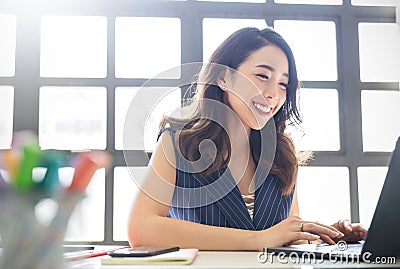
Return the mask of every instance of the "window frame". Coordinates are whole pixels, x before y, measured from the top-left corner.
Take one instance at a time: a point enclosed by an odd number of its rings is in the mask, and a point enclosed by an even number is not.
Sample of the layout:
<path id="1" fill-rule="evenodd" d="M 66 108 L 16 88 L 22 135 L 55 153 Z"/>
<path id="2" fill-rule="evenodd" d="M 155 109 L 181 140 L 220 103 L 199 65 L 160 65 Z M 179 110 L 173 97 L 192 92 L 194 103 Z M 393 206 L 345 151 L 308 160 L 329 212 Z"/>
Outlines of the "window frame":
<path id="1" fill-rule="evenodd" d="M 336 27 L 338 81 L 302 81 L 303 88 L 338 89 L 339 107 L 340 151 L 316 151 L 314 160 L 309 163 L 310 166 L 343 166 L 349 168 L 350 200 L 351 218 L 353 222 L 359 222 L 359 212 L 357 167 L 363 166 L 386 166 L 391 153 L 385 152 L 363 152 L 362 147 L 361 102 L 361 91 L 370 89 L 399 90 L 399 83 L 373 82 L 361 82 L 358 46 L 358 22 L 395 23 L 395 7 L 386 7 L 352 6 L 349 0 L 344 0 L 343 5 L 310 5 L 278 4 L 271 1 L 262 3 L 198 2 L 194 0 L 180 1 L 116 1 L 107 0 L 82 2 L 78 0 L 67 1 L 63 4 L 50 1 L 45 5 L 28 8 L 22 0 L 4 0 L 2 4 L 2 14 L 16 14 L 17 21 L 15 75 L 11 77 L 0 77 L 0 85 L 14 87 L 14 131 L 30 129 L 37 133 L 39 120 L 39 89 L 43 86 L 102 86 L 107 88 L 107 129 L 106 148 L 113 157 L 113 163 L 106 175 L 105 185 L 105 219 L 104 242 L 95 242 L 95 244 L 119 244 L 127 242 L 113 241 L 113 184 L 114 168 L 125 165 L 124 151 L 115 149 L 115 109 L 115 89 L 119 87 L 139 87 L 145 83 L 145 79 L 115 78 L 115 17 L 176 17 L 181 19 L 181 63 L 202 62 L 202 19 L 209 18 L 265 19 L 268 25 L 273 25 L 274 20 L 324 20 L 335 21 Z M 40 18 L 46 15 L 107 16 L 107 76 L 103 78 L 50 78 L 40 77 Z M 144 157 L 143 151 L 130 150 L 125 153 L 131 155 L 137 166 L 146 166 L 149 159 Z M 180 79 L 160 79 L 152 82 L 150 86 L 173 86 L 182 84 Z M 186 89 L 182 88 L 182 97 Z"/>

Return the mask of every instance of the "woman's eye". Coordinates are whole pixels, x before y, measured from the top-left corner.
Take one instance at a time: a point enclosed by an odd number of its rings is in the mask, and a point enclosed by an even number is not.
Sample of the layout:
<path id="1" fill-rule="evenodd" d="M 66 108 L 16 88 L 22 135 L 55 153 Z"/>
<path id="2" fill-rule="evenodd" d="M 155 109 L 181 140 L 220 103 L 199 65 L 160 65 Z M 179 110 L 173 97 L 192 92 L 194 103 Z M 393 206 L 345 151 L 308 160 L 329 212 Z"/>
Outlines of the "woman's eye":
<path id="1" fill-rule="evenodd" d="M 282 89 L 287 90 L 288 84 L 282 83 L 280 83 Z"/>
<path id="2" fill-rule="evenodd" d="M 266 80 L 270 78 L 266 75 L 262 74 L 257 74 L 256 76 L 264 80 Z"/>

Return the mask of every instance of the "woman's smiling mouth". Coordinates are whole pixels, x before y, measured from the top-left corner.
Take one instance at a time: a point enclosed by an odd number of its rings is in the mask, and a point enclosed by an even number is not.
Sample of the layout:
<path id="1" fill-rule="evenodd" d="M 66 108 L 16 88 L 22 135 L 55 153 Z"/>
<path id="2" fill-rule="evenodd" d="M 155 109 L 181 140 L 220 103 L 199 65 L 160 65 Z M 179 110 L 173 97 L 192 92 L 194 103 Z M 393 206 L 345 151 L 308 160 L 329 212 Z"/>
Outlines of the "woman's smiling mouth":
<path id="1" fill-rule="evenodd" d="M 265 115 L 271 112 L 272 110 L 273 109 L 269 106 L 263 105 L 265 104 L 258 103 L 254 101 L 253 100 L 253 105 L 256 109 L 258 111 L 263 115 Z"/>

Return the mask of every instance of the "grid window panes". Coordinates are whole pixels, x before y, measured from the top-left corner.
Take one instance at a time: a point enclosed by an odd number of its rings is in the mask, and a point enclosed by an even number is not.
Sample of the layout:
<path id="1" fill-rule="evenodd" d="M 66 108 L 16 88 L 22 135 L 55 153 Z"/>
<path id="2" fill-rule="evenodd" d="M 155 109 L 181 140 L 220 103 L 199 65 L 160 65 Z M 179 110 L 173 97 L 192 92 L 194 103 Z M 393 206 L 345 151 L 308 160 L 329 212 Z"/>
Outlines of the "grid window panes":
<path id="1" fill-rule="evenodd" d="M 399 81 L 399 33 L 396 18 L 398 0 L 181 0 L 86 2 L 73 8 L 67 0 L 35 8 L 17 4 L 12 0 L 2 0 L 0 15 L 0 149 L 9 148 L 13 131 L 29 129 L 38 133 L 41 148 L 80 151 L 95 149 L 109 150 L 114 160 L 108 173 L 99 168 L 89 186 L 86 196 L 76 208 L 68 226 L 66 241 L 99 242 L 106 245 L 117 244 L 127 240 L 127 222 L 131 205 L 139 190 L 131 175 L 138 173 L 137 179 L 143 178 L 148 160 L 142 150 L 151 151 L 156 143 L 159 122 L 164 112 L 168 114 L 181 106 L 186 86 L 177 89 L 176 85 L 186 83 L 186 73 L 180 66 L 194 60 L 207 62 L 210 55 L 224 39 L 238 29 L 251 26 L 262 29 L 271 26 L 283 36 L 293 50 L 297 65 L 298 76 L 305 88 L 299 90 L 299 104 L 304 123 L 298 133 L 288 128 L 295 140 L 297 149 L 316 151 L 315 158 L 299 170 L 297 187 L 301 217 L 307 220 L 317 220 L 329 225 L 344 217 L 368 226 L 387 169 L 384 162 L 393 148 L 400 131 L 398 117 L 400 100 L 397 85 Z M 71 182 L 74 169 L 70 166 L 59 169 L 62 185 Z M 125 144 L 125 125 L 134 127 Z M 29 104 L 30 120 L 25 119 L 27 112 L 25 105 Z M 138 116 L 139 120 L 127 119 L 127 115 Z M 123 161 L 132 156 L 128 168 Z M 358 183 L 358 190 L 349 188 Z M 327 193 L 332 194 L 332 199 L 326 199 Z M 142 99 L 134 101 L 139 93 Z M 7 181 L 7 172 L 1 171 Z"/>
<path id="2" fill-rule="evenodd" d="M 334 22 L 330 21 L 316 21 L 276 20 L 274 23 L 274 29 L 281 34 L 291 47 L 296 61 L 299 79 L 305 81 L 336 81 L 338 77 L 337 72 L 336 26 Z"/>
<path id="3" fill-rule="evenodd" d="M 362 116 L 362 127 L 363 149 L 365 151 L 382 151 L 391 152 L 394 148 L 395 143 L 400 135 L 400 123 L 399 119 L 400 111 L 400 91 L 364 90 L 361 94 Z"/>
<path id="4" fill-rule="evenodd" d="M 242 28 L 247 27 L 256 27 L 262 29 L 267 27 L 265 20 L 257 19 L 236 19 L 214 18 L 204 18 L 203 21 L 203 61 L 208 62 L 211 55 L 218 46 L 230 35 L 234 32 Z"/>
<path id="5" fill-rule="evenodd" d="M 343 1 L 341 0 L 274 0 L 275 3 L 295 4 L 311 4 L 328 5 L 342 5 Z"/>
<path id="6" fill-rule="evenodd" d="M 14 92 L 14 88 L 11 86 L 0 86 L 0 149 L 9 149 L 11 145 L 12 137 L 13 126 Z"/>
<path id="7" fill-rule="evenodd" d="M 104 241 L 104 218 L 105 214 L 104 210 L 105 206 L 105 169 L 103 168 L 97 170 L 87 188 L 85 197 L 82 200 L 75 208 L 69 220 L 66 232 L 65 239 L 67 241 L 80 241 L 87 242 Z M 61 184 L 68 187 L 72 180 L 74 172 L 74 168 L 70 167 L 65 167 L 58 170 Z"/>
<path id="8" fill-rule="evenodd" d="M 15 75 L 15 62 L 16 40 L 16 15 L 10 15 L 0 14 L 0 41 L 1 39 L 0 46 L 0 77 L 11 77 Z"/>
<path id="9" fill-rule="evenodd" d="M 359 43 L 360 65 L 360 75 L 361 81 L 370 82 L 400 82 L 400 34 L 399 25 L 392 23 L 359 23 Z"/>
<path id="10" fill-rule="evenodd" d="M 107 74 L 107 17 L 85 16 L 43 16 L 41 23 L 40 71 L 41 77 L 83 77 L 104 78 Z"/>
<path id="11" fill-rule="evenodd" d="M 157 87 L 146 87 L 138 88 L 120 87 L 116 89 L 115 104 L 115 149 L 144 150 L 152 151 L 156 143 L 159 128 L 159 124 L 164 114 L 168 115 L 175 112 L 181 108 L 181 88 Z"/>
<path id="12" fill-rule="evenodd" d="M 116 167 L 114 170 L 114 200 L 113 207 L 114 205 L 113 216 L 113 239 L 116 241 L 128 241 L 127 229 L 128 231 L 128 220 L 130 213 L 131 206 L 138 193 L 139 188 L 135 180 L 142 181 L 146 172 L 146 167 L 130 167 L 129 169 L 126 167 Z"/>
<path id="13" fill-rule="evenodd" d="M 351 0 L 352 5 L 357 5 L 374 6 L 395 6 L 400 4 L 399 1 L 400 0 Z"/>
<path id="14" fill-rule="evenodd" d="M 140 17 L 117 17 L 115 24 L 115 76 L 119 78 L 148 78 L 173 79 L 180 78 L 180 71 L 181 57 L 181 23 L 179 18 L 162 18 Z"/>
<path id="15" fill-rule="evenodd" d="M 299 170 L 297 188 L 300 214 L 303 219 L 318 221 L 323 223 L 330 224 L 337 222 L 338 219 L 350 219 L 350 203 L 349 180 L 349 172 L 347 167 L 300 167 Z M 332 199 L 326 199 L 326 194 L 328 193 L 333 194 Z"/>
<path id="16" fill-rule="evenodd" d="M 39 138 L 40 146 L 45 149 L 79 150 L 94 149 L 106 149 L 106 131 L 107 95 L 105 87 L 63 87 L 47 86 L 40 89 L 39 126 Z"/>
<path id="17" fill-rule="evenodd" d="M 386 167 L 357 167 L 358 179 L 359 205 L 360 223 L 369 228 L 379 197 L 380 193 L 382 189 L 388 168 Z"/>
<path id="18" fill-rule="evenodd" d="M 303 120 L 300 128 L 289 125 L 286 132 L 290 133 L 296 145 L 296 149 L 301 150 L 335 151 L 340 150 L 339 118 L 338 97 L 338 93 L 336 89 L 311 89 L 308 88 L 300 90 L 298 95 L 299 99 L 299 107 Z"/>

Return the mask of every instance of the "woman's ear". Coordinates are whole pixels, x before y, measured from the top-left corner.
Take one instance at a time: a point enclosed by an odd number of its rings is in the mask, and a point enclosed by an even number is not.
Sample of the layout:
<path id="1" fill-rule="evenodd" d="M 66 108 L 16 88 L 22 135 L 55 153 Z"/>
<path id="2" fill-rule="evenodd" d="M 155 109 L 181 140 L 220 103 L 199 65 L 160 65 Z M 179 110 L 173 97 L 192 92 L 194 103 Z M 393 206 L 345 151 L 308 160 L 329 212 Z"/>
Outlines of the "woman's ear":
<path id="1" fill-rule="evenodd" d="M 227 81 L 227 71 L 225 70 L 223 71 L 222 71 L 218 77 L 217 82 L 218 86 L 222 89 L 220 90 L 226 91 L 228 90 Z"/>

